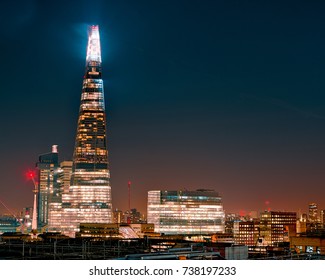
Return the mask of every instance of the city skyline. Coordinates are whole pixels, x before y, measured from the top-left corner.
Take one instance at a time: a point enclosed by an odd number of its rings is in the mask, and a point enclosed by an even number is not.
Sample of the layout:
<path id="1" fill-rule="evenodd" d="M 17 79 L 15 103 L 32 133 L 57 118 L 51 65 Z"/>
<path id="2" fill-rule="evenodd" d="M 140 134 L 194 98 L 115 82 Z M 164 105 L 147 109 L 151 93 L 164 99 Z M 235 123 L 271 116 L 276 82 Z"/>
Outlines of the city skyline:
<path id="1" fill-rule="evenodd" d="M 323 14 L 325 7 L 324 3 L 278 4 L 246 3 L 209 1 L 199 4 L 195 1 L 184 1 L 156 3 L 147 0 L 137 4 L 130 1 L 94 1 L 90 10 L 87 1 L 46 3 L 16 1 L 16 6 L 7 2 L 1 12 L 2 29 L 1 36 L 6 43 L 0 47 L 4 56 L 1 70 L 4 104 L 0 114 L 2 121 L 0 198 L 13 212 L 32 205 L 32 183 L 24 179 L 24 172 L 34 168 L 39 154 L 49 153 L 52 145 L 58 145 L 60 161 L 72 159 L 87 41 L 87 26 L 93 24 L 100 25 L 101 34 L 106 106 L 108 117 L 108 140 L 113 208 L 127 209 L 128 201 L 124 197 L 131 180 L 131 207 L 146 212 L 147 190 L 203 189 L 213 189 L 221 195 L 226 213 L 232 212 L 270 209 L 308 212 L 308 203 L 315 202 L 320 210 L 325 208 L 325 82 L 325 35 Z M 7 212 L 1 204 L 0 212 Z"/>

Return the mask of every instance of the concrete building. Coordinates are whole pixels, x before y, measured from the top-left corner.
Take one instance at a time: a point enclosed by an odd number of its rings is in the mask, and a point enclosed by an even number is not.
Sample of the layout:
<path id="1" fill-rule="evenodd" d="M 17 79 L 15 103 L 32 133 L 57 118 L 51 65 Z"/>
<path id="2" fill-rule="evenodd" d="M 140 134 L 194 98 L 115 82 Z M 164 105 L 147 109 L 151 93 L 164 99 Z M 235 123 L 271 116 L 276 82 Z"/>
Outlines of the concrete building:
<path id="1" fill-rule="evenodd" d="M 291 237 L 290 238 L 290 247 L 298 253 L 318 253 L 324 255 L 325 253 L 325 236 L 296 236 L 298 237 L 293 236 Z"/>
<path id="2" fill-rule="evenodd" d="M 318 221 L 318 208 L 316 203 L 310 203 L 308 209 L 308 219 L 309 223 L 317 223 Z"/>
<path id="3" fill-rule="evenodd" d="M 234 224 L 233 232 L 234 236 L 235 244 L 243 244 L 249 246 L 256 246 L 258 242 L 260 226 L 260 223 L 256 221 L 235 221 Z"/>
<path id="4" fill-rule="evenodd" d="M 260 220 L 260 231 L 259 238 L 263 239 L 263 244 L 270 245 L 276 245 L 282 242 L 289 242 L 289 238 L 296 235 L 296 213 L 294 212 L 270 211 L 266 211 L 261 213 Z"/>
<path id="5" fill-rule="evenodd" d="M 119 223 L 117 224 L 123 223 L 125 222 L 125 218 L 124 213 L 122 210 L 116 209 L 113 212 L 113 222 L 115 223 Z"/>
<path id="6" fill-rule="evenodd" d="M 320 213 L 320 221 L 322 228 L 325 228 L 325 210 L 321 210 Z"/>

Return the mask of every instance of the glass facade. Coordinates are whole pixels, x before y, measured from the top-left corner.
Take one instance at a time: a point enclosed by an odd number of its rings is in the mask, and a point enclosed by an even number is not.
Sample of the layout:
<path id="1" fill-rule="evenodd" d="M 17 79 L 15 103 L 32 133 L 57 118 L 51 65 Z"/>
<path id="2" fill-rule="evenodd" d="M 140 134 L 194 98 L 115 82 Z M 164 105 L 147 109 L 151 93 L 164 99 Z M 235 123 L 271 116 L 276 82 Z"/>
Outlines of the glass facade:
<path id="1" fill-rule="evenodd" d="M 72 168 L 72 161 L 62 161 L 60 165 L 56 172 L 56 177 L 57 179 L 56 184 L 57 188 L 54 189 L 51 200 L 49 204 L 48 219 L 48 231 L 53 232 L 57 232 L 61 231 L 61 227 L 62 205 L 62 197 L 63 193 L 68 193 L 70 184 Z"/>
<path id="2" fill-rule="evenodd" d="M 0 235 L 6 232 L 16 232 L 20 224 L 19 223 L 16 218 L 9 216 L 0 216 Z"/>
<path id="3" fill-rule="evenodd" d="M 39 172 L 38 197 L 37 213 L 38 221 L 37 220 L 39 228 L 48 224 L 49 210 L 49 205 L 53 198 L 53 194 L 57 191 L 58 186 L 57 185 L 57 170 L 59 166 L 58 157 L 57 146 L 53 144 L 51 153 L 43 154 L 39 156 L 39 160 L 36 165 Z"/>
<path id="4" fill-rule="evenodd" d="M 72 168 L 71 183 L 68 193 L 62 195 L 62 232 L 70 236 L 74 236 L 79 229 L 80 223 L 110 223 L 112 220 L 112 207 L 111 198 L 110 175 L 108 165 L 108 156 L 106 138 L 106 118 L 104 100 L 104 92 L 101 65 L 101 56 L 99 32 L 98 25 L 89 27 L 88 44 L 86 62 L 86 69 L 82 89 L 81 99 Z"/>
<path id="5" fill-rule="evenodd" d="M 225 228 L 225 216 L 221 199 L 218 193 L 212 190 L 201 189 L 194 191 L 161 191 L 157 190 L 148 192 L 147 219 L 148 223 L 153 223 L 155 227 L 155 232 L 167 234 L 207 234 L 220 232 L 223 233 Z"/>

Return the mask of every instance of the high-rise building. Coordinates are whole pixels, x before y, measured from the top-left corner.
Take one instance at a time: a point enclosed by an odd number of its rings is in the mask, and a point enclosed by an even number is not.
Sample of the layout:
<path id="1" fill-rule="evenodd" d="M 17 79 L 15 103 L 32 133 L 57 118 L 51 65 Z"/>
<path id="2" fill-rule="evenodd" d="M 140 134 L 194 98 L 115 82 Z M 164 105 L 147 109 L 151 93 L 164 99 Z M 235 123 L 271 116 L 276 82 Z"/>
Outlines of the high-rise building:
<path id="1" fill-rule="evenodd" d="M 318 221 L 318 211 L 317 204 L 315 203 L 310 203 L 309 206 L 308 211 L 309 209 L 308 214 L 308 219 L 310 223 L 317 223 Z"/>
<path id="2" fill-rule="evenodd" d="M 163 191 L 157 190 L 148 192 L 147 218 L 147 222 L 155 225 L 155 232 L 167 234 L 198 234 L 223 233 L 225 229 L 225 215 L 221 199 L 218 193 L 212 190 L 199 189 L 195 191 Z"/>
<path id="3" fill-rule="evenodd" d="M 320 219 L 321 227 L 324 228 L 325 226 L 325 210 L 324 209 L 320 211 Z"/>
<path id="4" fill-rule="evenodd" d="M 53 232 L 57 232 L 61 230 L 62 202 L 62 197 L 63 193 L 68 193 L 70 184 L 72 169 L 72 161 L 64 161 L 60 163 L 60 167 L 56 171 L 56 180 L 55 187 L 52 194 L 49 202 L 48 221 L 48 231 Z"/>
<path id="5" fill-rule="evenodd" d="M 59 165 L 58 160 L 58 156 L 57 145 L 53 145 L 50 153 L 43 154 L 39 156 L 39 161 L 35 164 L 39 172 L 38 197 L 37 218 L 38 216 L 38 226 L 42 227 L 48 224 L 49 208 L 49 204 L 52 198 L 53 193 L 57 188 L 56 182 L 56 178 L 57 170 Z"/>
<path id="6" fill-rule="evenodd" d="M 60 189 L 61 194 L 70 192 L 69 191 L 70 184 L 71 178 L 72 168 L 73 162 L 71 161 L 64 161 L 60 162 L 60 167 L 58 171 L 58 175 L 57 178 Z"/>
<path id="7" fill-rule="evenodd" d="M 80 223 L 108 223 L 112 222 L 112 208 L 111 197 L 110 176 L 108 164 L 108 154 L 106 141 L 106 117 L 104 99 L 104 90 L 102 76 L 102 67 L 99 28 L 97 25 L 92 25 L 89 29 L 85 72 L 82 89 L 81 99 L 73 159 L 71 182 L 68 193 L 62 195 L 62 232 L 73 237 L 78 230 Z"/>

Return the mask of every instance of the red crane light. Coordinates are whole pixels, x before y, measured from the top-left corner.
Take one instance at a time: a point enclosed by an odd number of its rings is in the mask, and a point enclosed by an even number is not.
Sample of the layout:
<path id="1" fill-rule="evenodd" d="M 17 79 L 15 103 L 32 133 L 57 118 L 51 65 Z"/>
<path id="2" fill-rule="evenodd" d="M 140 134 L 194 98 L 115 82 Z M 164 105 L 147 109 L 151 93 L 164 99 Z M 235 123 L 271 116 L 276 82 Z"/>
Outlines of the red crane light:
<path id="1" fill-rule="evenodd" d="M 246 210 L 240 210 L 239 213 L 240 216 L 242 217 L 246 216 L 247 212 L 246 214 Z"/>
<path id="2" fill-rule="evenodd" d="M 28 180 L 33 180 L 35 177 L 35 172 L 33 171 L 27 171 L 25 175 Z"/>

